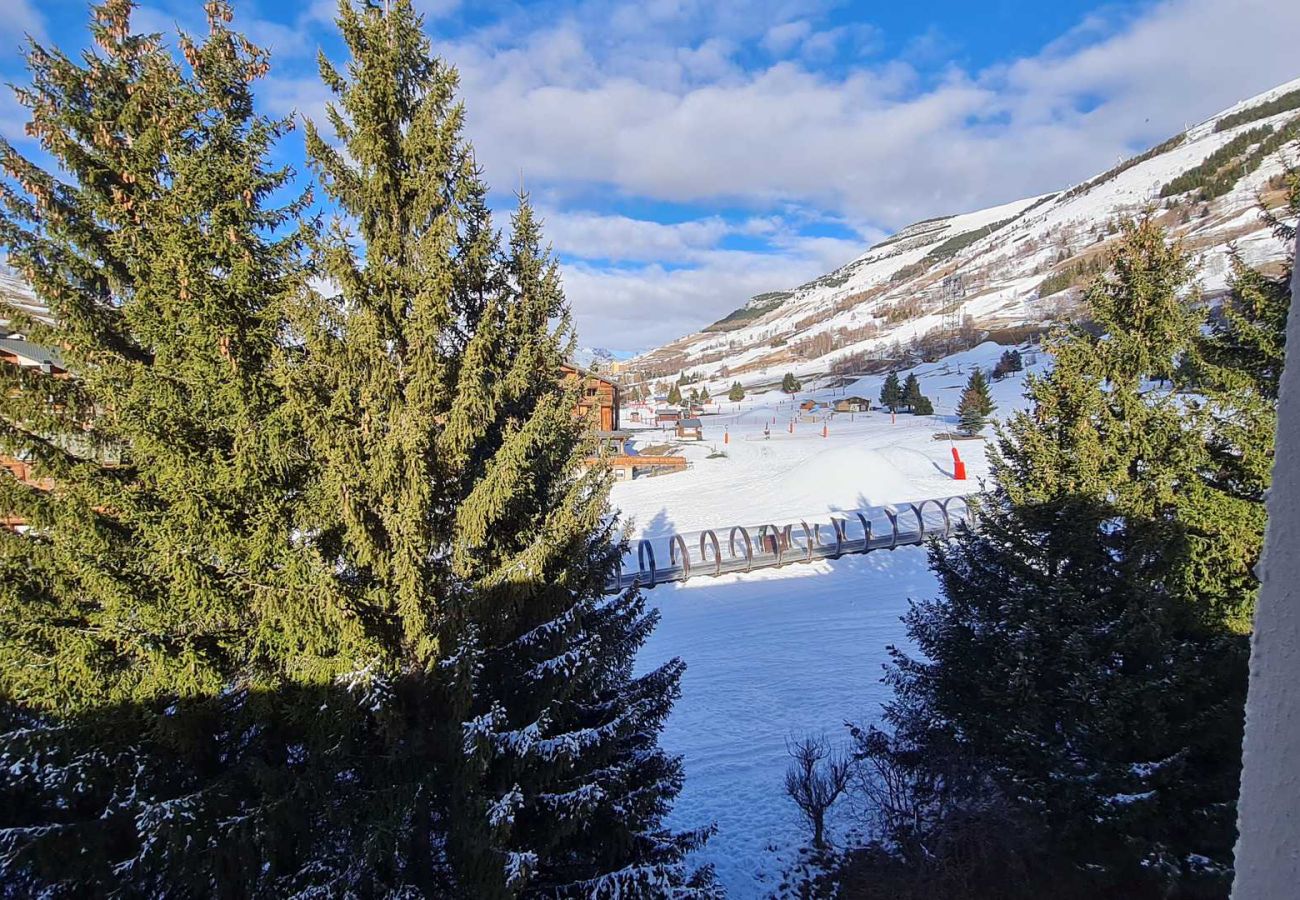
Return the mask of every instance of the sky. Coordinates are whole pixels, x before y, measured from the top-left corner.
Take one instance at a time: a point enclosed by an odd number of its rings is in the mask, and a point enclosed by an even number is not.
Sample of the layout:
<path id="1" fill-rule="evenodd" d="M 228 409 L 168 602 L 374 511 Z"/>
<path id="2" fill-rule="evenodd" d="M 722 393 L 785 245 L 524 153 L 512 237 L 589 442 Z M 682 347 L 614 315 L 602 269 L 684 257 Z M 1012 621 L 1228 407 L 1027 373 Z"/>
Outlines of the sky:
<path id="1" fill-rule="evenodd" d="M 1240 100 L 1300 75 L 1300 4 L 1293 0 L 1174 0 L 1110 3 L 1075 0 L 930 0 L 926 3 L 825 0 L 554 0 L 416 0 L 436 52 L 459 69 L 467 132 L 489 181 L 499 225 L 505 225 L 521 178 L 545 222 L 584 346 L 629 351 L 650 349 L 716 320 L 756 293 L 789 288 L 850 261 L 892 231 L 929 216 L 964 212 L 1058 189 L 1080 181 Z M 332 0 L 233 0 L 236 26 L 272 53 L 272 71 L 259 87 L 259 102 L 268 114 L 306 116 L 323 124 L 327 92 L 316 75 L 316 52 L 342 60 Z M 78 0 L 0 0 L 7 27 L 0 41 L 0 81 L 24 84 L 23 35 L 71 51 L 87 45 L 87 4 Z M 204 31 L 200 0 L 149 0 L 136 13 L 140 31 Z M 0 134 L 23 147 L 24 112 L 6 89 L 0 97 Z M 300 128 L 276 149 L 306 180 Z"/>

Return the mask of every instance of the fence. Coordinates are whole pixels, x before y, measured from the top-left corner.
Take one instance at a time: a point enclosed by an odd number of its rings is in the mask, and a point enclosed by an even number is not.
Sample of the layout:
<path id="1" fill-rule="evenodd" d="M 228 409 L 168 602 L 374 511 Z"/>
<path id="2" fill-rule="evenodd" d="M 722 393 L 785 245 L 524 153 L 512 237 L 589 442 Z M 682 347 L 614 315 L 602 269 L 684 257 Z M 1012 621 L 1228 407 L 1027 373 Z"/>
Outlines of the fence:
<path id="1" fill-rule="evenodd" d="M 832 513 L 826 521 L 809 522 L 805 519 L 783 525 L 765 524 L 724 528 L 725 541 L 715 529 L 636 540 L 607 586 L 607 593 L 614 593 L 638 583 L 646 589 L 665 582 L 684 581 L 701 575 L 712 576 L 824 559 L 835 559 L 848 554 L 923 544 L 927 539 L 950 537 L 960 524 L 971 521 L 971 509 L 965 497 L 957 496 Z"/>

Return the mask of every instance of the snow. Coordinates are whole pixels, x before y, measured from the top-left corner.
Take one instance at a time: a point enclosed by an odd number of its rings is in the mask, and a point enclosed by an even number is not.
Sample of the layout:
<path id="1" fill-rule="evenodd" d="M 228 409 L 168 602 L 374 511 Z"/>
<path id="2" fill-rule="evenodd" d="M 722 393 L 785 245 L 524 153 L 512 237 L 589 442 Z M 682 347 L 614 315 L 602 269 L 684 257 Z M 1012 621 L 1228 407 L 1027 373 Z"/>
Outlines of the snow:
<path id="1" fill-rule="evenodd" d="M 647 594 L 663 618 L 638 659 L 645 671 L 677 655 L 687 662 L 682 694 L 661 741 L 668 751 L 685 755 L 686 783 L 668 822 L 681 830 L 716 822 L 719 830 L 695 861 L 713 863 L 731 898 L 768 896 L 808 838 L 783 790 L 788 737 L 821 732 L 840 746 L 848 739 L 843 723 L 876 721 L 889 691 L 879 682 L 887 645 L 906 642 L 901 620 L 909 599 L 934 596 L 936 588 L 923 547 L 908 548 L 659 586 Z M 970 478 L 953 482 L 950 444 L 932 436 L 953 426 L 955 405 L 973 365 L 989 370 L 1007 347 L 989 343 L 915 370 L 923 392 L 934 401 L 936 416 L 899 415 L 892 424 L 888 412 L 836 414 L 827 420 L 828 437 L 821 437 L 821 423 L 788 425 L 802 400 L 832 401 L 840 396 L 878 398 L 882 377 L 865 378 L 843 388 L 802 391 L 791 399 L 775 391 L 719 406 L 720 413 L 702 417 L 707 441 L 684 448 L 693 468 L 677 473 L 616 484 L 611 496 L 638 536 L 661 537 L 675 532 L 822 517 L 829 511 L 972 492 L 989 469 L 981 441 L 958 441 Z M 1025 372 L 991 385 L 1000 414 L 1021 406 Z M 843 836 L 855 818 L 843 800 L 830 815 L 831 834 Z M 642 447 L 670 440 L 658 429 L 642 429 L 635 444 Z M 1043 372 L 1046 360 L 1042 353 L 1029 370 Z M 714 450 L 727 452 L 726 458 L 707 459 Z"/>
<path id="2" fill-rule="evenodd" d="M 967 287 L 957 312 L 984 324 L 1032 322 L 1050 315 L 1055 299 L 1040 302 L 1038 286 L 1063 258 L 1078 259 L 1108 237 L 1103 228 L 1116 219 L 1163 207 L 1160 188 L 1245 131 L 1268 124 L 1278 129 L 1298 115 L 1295 109 L 1221 131 L 1213 130 L 1223 116 L 1239 108 L 1253 106 L 1300 86 L 1299 79 L 1267 91 L 1189 129 L 1181 143 L 1100 182 L 1090 189 L 1026 198 L 982 210 L 920 222 L 881 242 L 836 271 L 794 289 L 783 303 L 732 331 L 694 333 L 637 359 L 662 366 L 665 361 L 709 376 L 708 387 L 715 395 L 737 379 L 748 388 L 769 384 L 788 370 L 802 377 L 826 372 L 837 359 L 911 340 L 943 324 L 942 308 L 951 301 L 943 286 L 943 276 L 960 271 Z M 1212 292 L 1224 287 L 1229 247 L 1235 243 L 1251 265 L 1280 259 L 1285 248 L 1272 237 L 1256 212 L 1258 192 L 1300 152 L 1300 142 L 1292 142 L 1271 155 L 1257 170 L 1243 177 L 1231 192 L 1208 203 L 1209 215 L 1184 221 L 1170 216 L 1168 226 L 1191 244 L 1202 257 L 1203 287 Z M 900 273 L 952 237 L 975 234 L 994 223 L 1002 226 L 980 236 L 941 263 L 926 266 L 921 274 Z M 834 350 L 819 358 L 799 358 L 771 344 L 776 336 L 789 344 L 825 333 L 836 333 Z M 921 303 L 922 313 L 896 321 L 889 310 L 901 302 Z M 866 336 L 862 329 L 873 324 L 880 330 Z"/>

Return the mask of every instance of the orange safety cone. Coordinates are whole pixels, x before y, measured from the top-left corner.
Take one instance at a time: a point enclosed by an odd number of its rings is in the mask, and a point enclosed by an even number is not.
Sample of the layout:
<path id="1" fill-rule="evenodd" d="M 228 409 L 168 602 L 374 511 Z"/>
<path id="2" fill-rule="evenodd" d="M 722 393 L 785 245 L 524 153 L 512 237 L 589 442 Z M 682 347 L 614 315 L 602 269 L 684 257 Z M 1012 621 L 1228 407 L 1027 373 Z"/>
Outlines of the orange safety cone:
<path id="1" fill-rule="evenodd" d="M 960 457 L 957 449 L 954 445 L 951 449 L 954 460 L 954 480 L 966 480 L 966 468 L 964 463 Z"/>
<path id="2" fill-rule="evenodd" d="M 824 438 L 828 437 L 828 426 L 824 425 L 822 431 L 822 437 Z"/>
<path id="3" fill-rule="evenodd" d="M 724 429 L 724 445 L 729 443 L 729 431 Z"/>

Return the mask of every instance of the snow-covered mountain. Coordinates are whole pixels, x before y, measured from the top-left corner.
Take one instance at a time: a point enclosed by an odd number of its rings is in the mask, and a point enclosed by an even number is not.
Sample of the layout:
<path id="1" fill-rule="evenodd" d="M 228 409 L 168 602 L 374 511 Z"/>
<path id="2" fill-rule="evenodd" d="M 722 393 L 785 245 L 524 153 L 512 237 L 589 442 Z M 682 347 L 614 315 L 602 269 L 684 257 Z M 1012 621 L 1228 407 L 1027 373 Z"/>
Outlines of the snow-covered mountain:
<path id="1" fill-rule="evenodd" d="M 909 344 L 953 334 L 964 326 L 968 333 L 1049 322 L 1069 308 L 1084 280 L 1099 270 L 1120 218 L 1149 209 L 1200 258 L 1201 287 L 1210 294 L 1226 286 L 1231 246 L 1253 265 L 1281 258 L 1284 251 L 1260 219 L 1257 204 L 1281 202 L 1280 175 L 1288 162 L 1300 162 L 1300 82 L 1299 78 L 1240 103 L 1085 182 L 1055 192 L 978 211 L 917 222 L 873 246 L 848 264 L 799 287 L 757 295 L 722 320 L 634 359 L 628 367 L 659 380 L 685 371 L 700 374 L 713 392 L 737 379 L 750 388 L 772 385 L 788 370 L 805 377 L 837 371 L 863 371 L 900 357 Z"/>

